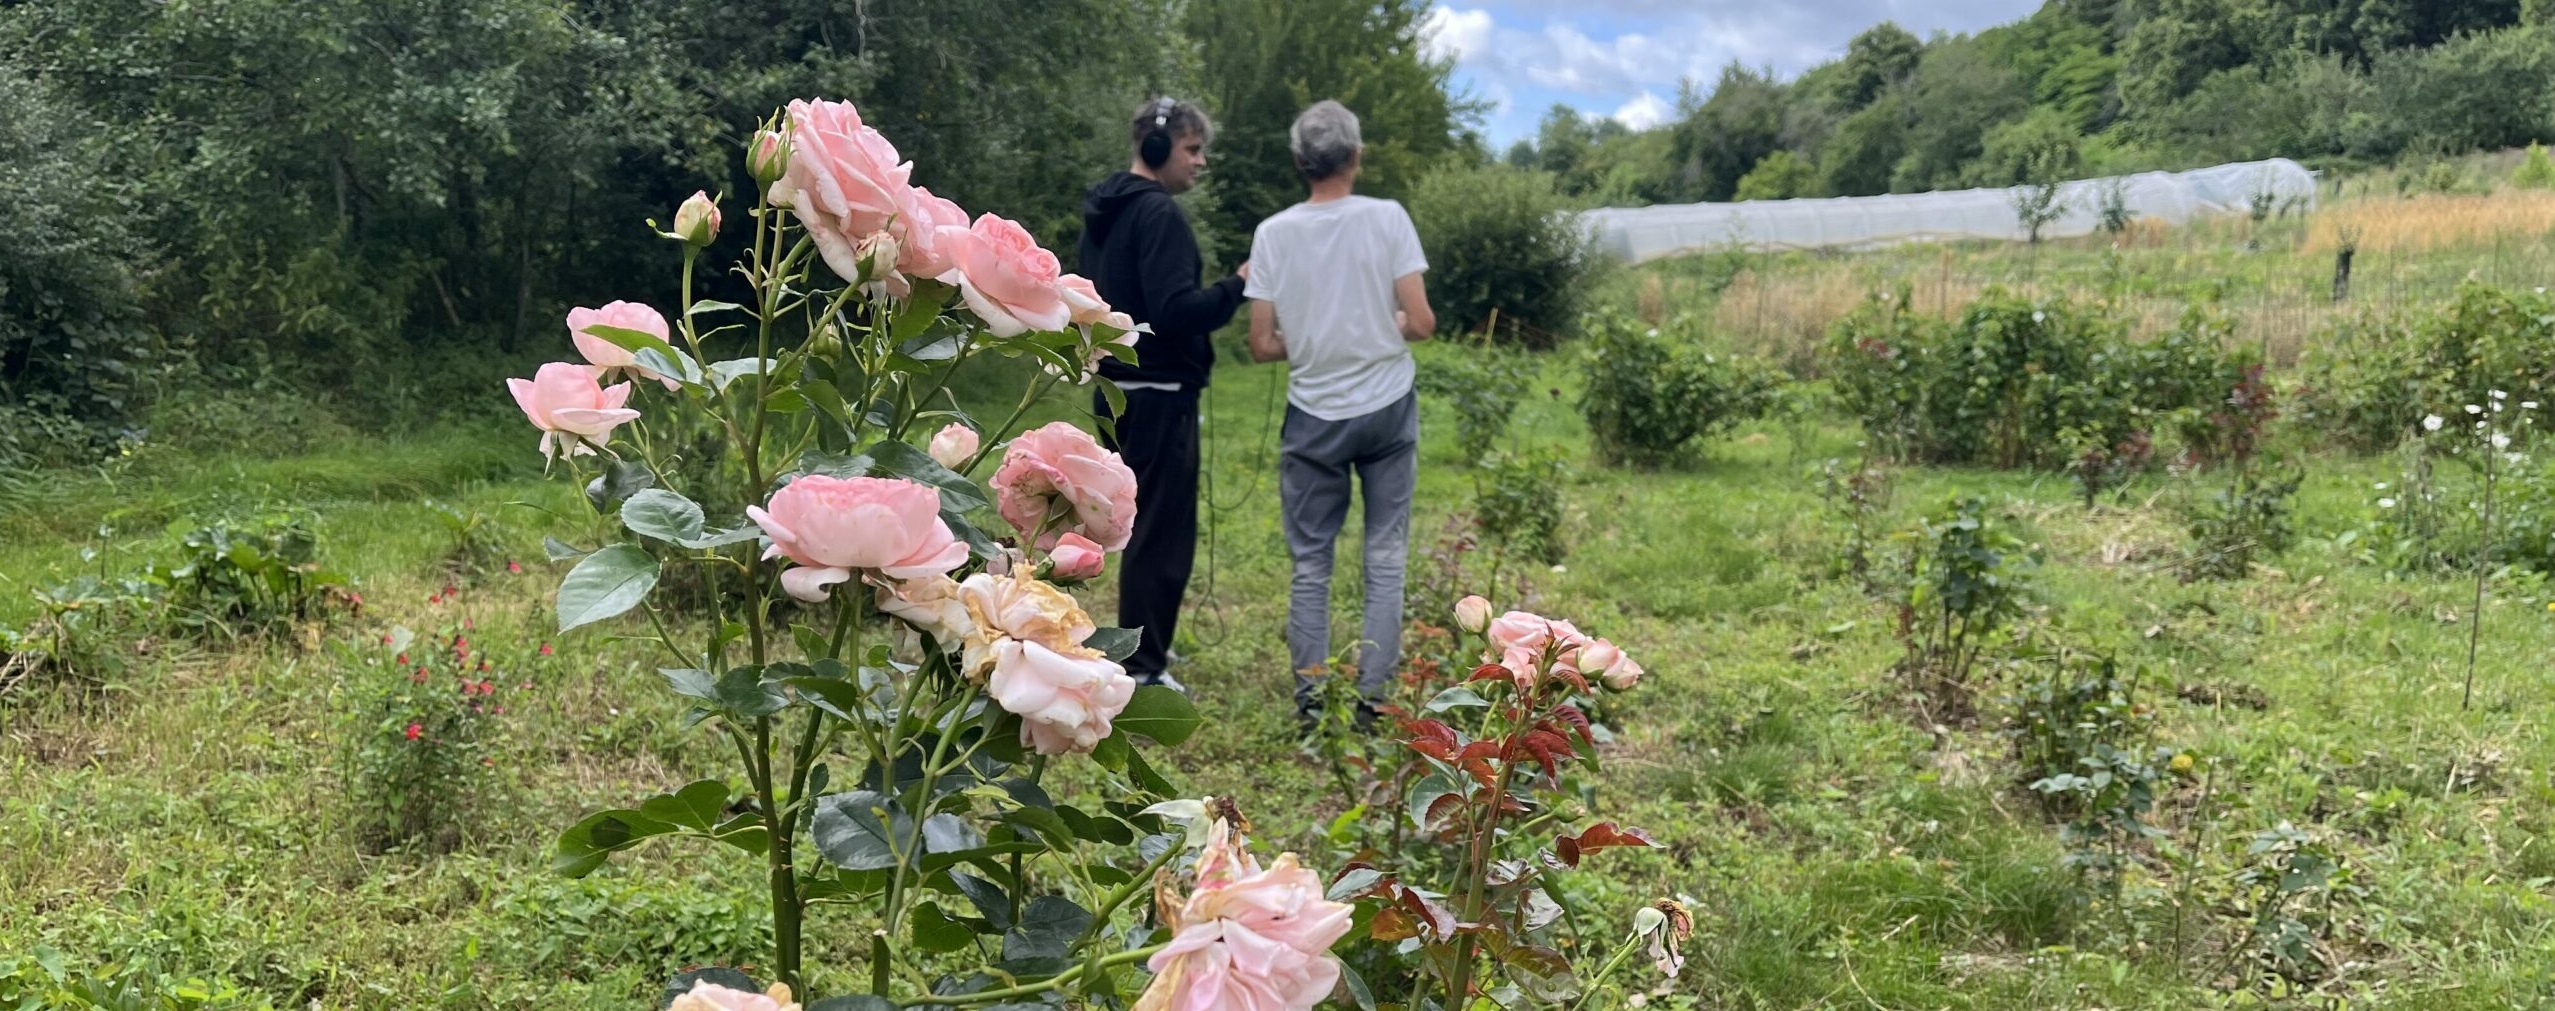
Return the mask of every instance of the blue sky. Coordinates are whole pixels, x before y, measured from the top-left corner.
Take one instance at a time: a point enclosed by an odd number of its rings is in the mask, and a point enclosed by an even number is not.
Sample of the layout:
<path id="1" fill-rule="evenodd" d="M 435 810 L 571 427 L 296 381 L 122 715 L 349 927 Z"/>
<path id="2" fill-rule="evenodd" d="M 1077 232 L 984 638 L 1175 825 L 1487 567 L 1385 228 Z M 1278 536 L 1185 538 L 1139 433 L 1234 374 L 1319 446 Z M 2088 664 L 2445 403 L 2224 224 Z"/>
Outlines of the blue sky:
<path id="1" fill-rule="evenodd" d="M 1770 66 L 1786 78 L 1841 53 L 1854 35 L 1881 20 L 1893 20 L 1920 36 L 1975 31 L 2019 18 L 2040 6 L 2040 0 L 1966 0 L 1928 3 L 1917 0 L 1575 0 L 1443 0 L 1428 14 L 1431 50 L 1457 56 L 1455 80 L 1494 105 L 1485 124 L 1495 151 L 1532 134 L 1542 113 L 1556 101 L 1644 129 L 1672 116 L 1680 79 L 1691 77 L 1707 88 L 1723 65 L 1735 58 L 1754 66 Z"/>

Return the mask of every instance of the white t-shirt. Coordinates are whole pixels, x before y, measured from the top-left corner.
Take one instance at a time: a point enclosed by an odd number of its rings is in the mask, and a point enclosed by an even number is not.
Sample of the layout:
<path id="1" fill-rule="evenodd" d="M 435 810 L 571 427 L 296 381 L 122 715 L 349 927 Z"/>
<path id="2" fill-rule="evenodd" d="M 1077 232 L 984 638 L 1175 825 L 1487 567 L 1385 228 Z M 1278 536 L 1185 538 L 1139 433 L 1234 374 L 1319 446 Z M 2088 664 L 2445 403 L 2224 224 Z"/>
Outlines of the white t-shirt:
<path id="1" fill-rule="evenodd" d="M 1415 373 L 1412 355 L 1395 322 L 1395 280 L 1428 269 L 1419 238 L 1406 210 L 1396 201 L 1353 195 L 1339 200 L 1296 204 L 1263 221 L 1255 232 L 1244 296 L 1273 303 L 1286 341 L 1290 373 L 1289 403 L 1323 420 L 1346 420 L 1388 407 L 1411 391 Z"/>

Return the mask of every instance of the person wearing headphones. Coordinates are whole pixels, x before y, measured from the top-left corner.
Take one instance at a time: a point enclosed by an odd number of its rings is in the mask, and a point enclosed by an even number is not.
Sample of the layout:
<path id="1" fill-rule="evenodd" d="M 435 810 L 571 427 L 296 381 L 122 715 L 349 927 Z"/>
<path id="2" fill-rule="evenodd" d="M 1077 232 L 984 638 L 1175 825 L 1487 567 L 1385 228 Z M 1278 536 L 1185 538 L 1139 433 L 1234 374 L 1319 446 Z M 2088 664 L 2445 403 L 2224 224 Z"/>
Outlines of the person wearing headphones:
<path id="1" fill-rule="evenodd" d="M 1359 715 L 1364 725 L 1398 669 L 1410 513 L 1417 479 L 1418 417 L 1411 343 L 1429 338 L 1436 324 L 1422 277 L 1428 266 L 1415 226 L 1402 204 L 1353 193 L 1363 154 L 1357 115 L 1333 100 L 1306 109 L 1290 127 L 1290 150 L 1310 190 L 1308 198 L 1264 220 L 1255 231 L 1245 295 L 1251 300 L 1248 346 L 1253 360 L 1289 362 L 1288 404 L 1282 430 L 1279 488 L 1284 534 L 1294 562 L 1287 633 L 1300 719 L 1312 719 L 1316 680 L 1330 661 L 1330 595 L 1335 541 L 1349 510 L 1353 475 L 1363 500 L 1363 630 L 1355 648 L 1342 656 L 1368 706 Z"/>
<path id="2" fill-rule="evenodd" d="M 1195 105 L 1164 97 L 1145 102 L 1131 119 L 1134 162 L 1086 190 L 1077 268 L 1106 302 L 1152 330 L 1136 343 L 1137 366 L 1105 358 L 1099 372 L 1125 392 L 1125 410 L 1103 429 L 1105 446 L 1119 453 L 1138 480 L 1136 519 L 1121 559 L 1118 626 L 1142 628 L 1140 644 L 1124 665 L 1139 683 L 1181 686 L 1166 673 L 1181 606 L 1194 566 L 1198 519 L 1200 398 L 1214 360 L 1209 334 L 1231 321 L 1240 304 L 1248 263 L 1235 275 L 1201 286 L 1202 261 L 1194 233 L 1173 196 L 1191 189 L 1204 167 L 1213 125 Z M 1094 414 L 1110 421 L 1110 406 L 1095 389 Z"/>

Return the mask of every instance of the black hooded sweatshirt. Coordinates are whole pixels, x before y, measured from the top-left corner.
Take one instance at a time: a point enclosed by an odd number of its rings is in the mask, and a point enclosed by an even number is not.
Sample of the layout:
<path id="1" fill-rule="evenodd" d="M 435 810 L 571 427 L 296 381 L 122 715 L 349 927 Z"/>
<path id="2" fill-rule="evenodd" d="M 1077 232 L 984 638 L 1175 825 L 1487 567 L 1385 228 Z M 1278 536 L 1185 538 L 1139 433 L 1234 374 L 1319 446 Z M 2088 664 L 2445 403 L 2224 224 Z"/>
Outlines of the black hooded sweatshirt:
<path id="1" fill-rule="evenodd" d="M 1113 381 L 1168 382 L 1192 389 L 1205 387 L 1214 360 L 1209 334 L 1229 322 L 1242 301 L 1243 279 L 1231 276 L 1202 287 L 1198 282 L 1202 266 L 1195 237 L 1181 210 L 1160 183 L 1122 170 L 1087 189 L 1084 207 L 1084 227 L 1078 247 L 1078 272 L 1091 281 L 1101 298 L 1139 323 L 1151 323 L 1152 333 L 1137 342 L 1138 367 L 1104 358 L 1100 373 Z"/>

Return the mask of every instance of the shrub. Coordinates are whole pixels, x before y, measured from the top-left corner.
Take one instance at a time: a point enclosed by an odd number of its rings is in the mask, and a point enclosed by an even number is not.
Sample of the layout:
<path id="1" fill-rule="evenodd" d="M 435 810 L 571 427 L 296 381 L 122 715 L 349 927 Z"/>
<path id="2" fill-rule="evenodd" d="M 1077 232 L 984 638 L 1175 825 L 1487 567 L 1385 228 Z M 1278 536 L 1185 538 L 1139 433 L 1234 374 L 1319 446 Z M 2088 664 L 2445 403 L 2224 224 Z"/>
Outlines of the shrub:
<path id="1" fill-rule="evenodd" d="M 0 61 L 0 191 L 9 194 L 9 210 L 0 221 L 0 325 L 0 403 L 11 404 L 9 414 L 77 418 L 86 428 L 67 428 L 24 417 L 0 418 L 0 463 L 54 462 L 60 456 L 88 456 L 105 445 L 105 433 L 139 407 L 144 373 L 156 350 L 137 313 L 134 268 L 140 247 L 124 229 L 130 210 L 119 206 L 123 190 L 89 129 L 49 88 L 22 76 L 14 63 Z"/>
<path id="2" fill-rule="evenodd" d="M 2026 545 L 1975 496 L 1955 496 L 1938 512 L 1899 536 L 1911 544 L 1909 589 L 1900 606 L 1899 634 L 1906 653 L 1899 670 L 1914 683 L 1931 721 L 1944 722 L 1966 718 L 1970 711 L 1971 673 L 1981 653 L 2019 617 L 2028 587 L 2011 562 L 2028 559 Z"/>
<path id="3" fill-rule="evenodd" d="M 1475 472 L 1474 518 L 1488 540 L 1519 557 L 1545 565 L 1559 564 L 1568 552 L 1560 534 L 1563 517 L 1563 487 L 1569 471 L 1561 456 L 1547 449 L 1514 454 L 1496 452 L 1485 457 Z"/>
<path id="4" fill-rule="evenodd" d="M 2555 387 L 2555 297 L 2541 291 L 2504 289 L 2471 280 L 2460 285 L 2453 299 L 2438 308 L 2346 321 L 2326 340 L 2318 341 L 2301 362 L 2300 414 L 2322 434 L 2354 448 L 2376 450 L 2395 446 L 2427 413 L 2454 417 L 2468 405 L 2489 403 L 2495 389 L 2529 396 Z"/>
<path id="5" fill-rule="evenodd" d="M 0 628 L 0 693 L 30 684 L 95 686 L 123 673 L 133 635 L 143 626 L 158 590 L 152 584 L 130 577 L 112 581 L 93 575 L 83 575 L 63 584 L 33 589 L 32 594 L 42 613 L 23 629 Z"/>
<path id="6" fill-rule="evenodd" d="M 2241 578 L 2247 574 L 2258 553 L 2275 554 L 2286 549 L 2294 539 L 2289 503 L 2303 480 L 2303 471 L 2294 465 L 2272 465 L 2239 469 L 2226 485 L 2186 507 L 2186 524 L 2194 539 L 2194 551 L 2183 572 L 2184 580 Z"/>
<path id="7" fill-rule="evenodd" d="M 1597 456 L 1607 462 L 1652 469 L 1678 456 L 1694 440 L 1764 415 L 1780 383 L 1780 374 L 1770 364 L 1703 349 L 1698 326 L 1683 316 L 1655 329 L 1611 309 L 1588 316 L 1583 362 L 1585 381 L 1577 404 L 1588 425 Z"/>
<path id="8" fill-rule="evenodd" d="M 2367 315 L 2338 322 L 2322 339 L 2312 342 L 2300 362 L 2301 384 L 2296 396 L 2299 420 L 2339 446 L 2362 451 L 2384 450 L 2402 441 L 2424 414 L 2424 404 L 2431 399 L 2428 356 L 2422 332 L 2403 317 L 2387 318 Z"/>
<path id="9" fill-rule="evenodd" d="M 1421 179 L 1411 193 L 1410 210 L 1429 256 L 1429 291 L 1445 330 L 1469 331 L 1484 327 L 1497 312 L 1503 336 L 1528 346 L 1545 346 L 1547 334 L 1564 329 L 1576 316 L 1586 277 L 1594 264 L 1587 237 L 1576 225 L 1549 174 L 1490 165 L 1442 169 Z"/>
<path id="10" fill-rule="evenodd" d="M 1879 535 L 1876 529 L 1888 508 L 1895 479 L 1886 466 L 1871 460 L 1862 461 L 1849 471 L 1840 460 L 1831 459 L 1821 463 L 1813 473 L 1822 501 L 1828 509 L 1832 535 L 1839 544 L 1832 562 L 1833 575 L 1854 579 L 1869 593 L 1878 593 L 1875 565 Z"/>
<path id="11" fill-rule="evenodd" d="M 2341 968 L 2334 947 L 2350 933 L 2358 901 L 2367 895 L 2350 863 L 2325 829 L 2301 830 L 2284 821 L 2273 828 L 2255 833 L 2246 848 L 2246 866 L 2235 875 L 2236 894 L 2231 898 L 2250 913 L 2244 952 L 2264 970 L 2292 983 L 2309 983 L 2326 978 Z"/>
<path id="12" fill-rule="evenodd" d="M 2551 159 L 2543 144 L 2531 143 L 2527 148 L 2522 163 L 2509 180 L 2514 187 L 2526 189 L 2555 189 L 2555 159 Z"/>
<path id="13" fill-rule="evenodd" d="M 316 617 L 333 602 L 360 600 L 343 589 L 343 579 L 322 567 L 314 518 L 299 513 L 270 513 L 242 523 L 219 521 L 185 532 L 181 538 L 181 558 L 175 565 L 149 567 L 143 578 L 161 589 L 167 617 L 175 626 L 201 633 L 236 635 L 262 627 Z"/>
<path id="14" fill-rule="evenodd" d="M 2103 467 L 2132 454 L 2163 417 L 2184 416 L 2183 432 L 2191 454 L 2208 459 L 2249 454 L 2272 403 L 2253 354 L 2224 347 L 2231 323 L 2205 306 L 2188 310 L 2179 326 L 2155 342 L 2131 342 L 2117 318 L 2100 304 L 2078 306 L 2064 300 L 2034 301 L 1991 288 L 1949 323 L 1905 311 L 1906 293 L 1876 295 L 1833 326 L 1824 359 L 1842 403 L 1861 420 L 1868 435 L 1916 461 L 2010 467 L 2085 467 L 2090 452 Z"/>
<path id="15" fill-rule="evenodd" d="M 2245 461 L 2254 454 L 2269 423 L 2279 415 L 2276 391 L 2264 380 L 2264 366 L 2258 347 L 2236 342 L 2234 319 L 2205 298 L 2188 306 L 2176 326 L 2149 342 L 2129 345 L 2109 363 L 2143 423 L 2160 422 L 2170 426 L 2179 439 L 2185 462 L 2200 465 Z"/>
<path id="16" fill-rule="evenodd" d="M 2142 670 L 2123 675 L 2115 659 L 2062 648 L 2053 655 L 2029 661 L 2012 697 L 2004 733 L 2012 746 L 2020 775 L 2050 813 L 2068 822 L 2063 835 L 2070 848 L 2069 862 L 2090 877 L 2113 883 L 2135 842 L 2162 834 L 2145 820 L 2163 789 L 2177 752 L 2154 743 L 2155 707 L 2138 699 Z"/>
<path id="17" fill-rule="evenodd" d="M 1829 351 L 1842 373 L 1855 375 L 1850 405 L 1860 407 L 1868 432 L 1890 432 L 1907 454 L 1926 462 L 1991 464 L 2006 467 L 2057 465 L 2063 458 L 2057 434 L 2070 425 L 2107 435 L 2126 435 L 2134 406 L 2127 390 L 2111 387 L 2103 355 L 2121 347 L 2118 323 L 2099 309 L 2081 310 L 2063 300 L 2040 302 L 1991 288 L 1948 324 L 1915 316 L 1875 300 L 1834 327 Z"/>
<path id="18" fill-rule="evenodd" d="M 1453 409 L 1456 420 L 1456 442 L 1459 455 L 1467 464 L 1481 460 L 1505 434 L 1523 395 L 1536 379 L 1535 361 L 1522 353 L 1487 344 L 1462 346 L 1457 353 L 1431 352 L 1421 357 L 1416 382 L 1421 393 L 1442 399 Z"/>
<path id="19" fill-rule="evenodd" d="M 430 639 L 418 640 L 404 627 L 387 634 L 375 652 L 340 648 L 339 659 L 353 674 L 363 694 L 346 728 L 350 797 L 361 842 L 369 852 L 379 853 L 415 843 L 437 853 L 451 850 L 460 842 L 463 826 L 496 795 L 493 746 L 504 725 L 506 700 L 532 684 L 516 662 L 500 671 L 485 651 L 475 651 L 465 629 L 449 626 Z"/>

